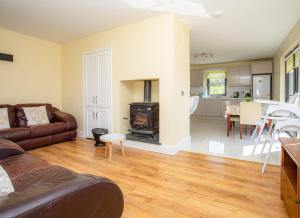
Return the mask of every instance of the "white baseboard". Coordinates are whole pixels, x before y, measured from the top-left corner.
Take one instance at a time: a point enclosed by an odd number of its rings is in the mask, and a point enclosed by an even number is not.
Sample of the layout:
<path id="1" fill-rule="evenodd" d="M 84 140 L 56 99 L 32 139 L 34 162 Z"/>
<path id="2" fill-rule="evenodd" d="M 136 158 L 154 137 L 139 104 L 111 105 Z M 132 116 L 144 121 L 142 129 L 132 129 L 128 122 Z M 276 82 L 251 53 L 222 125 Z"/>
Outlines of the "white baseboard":
<path id="1" fill-rule="evenodd" d="M 175 145 L 171 145 L 163 144 L 159 145 L 148 143 L 141 142 L 129 140 L 127 140 L 124 142 L 124 146 L 153 152 L 165 154 L 170 155 L 176 155 L 183 147 L 188 146 L 191 144 L 191 136 L 188 136 L 176 144 Z M 84 132 L 80 130 L 77 130 L 77 135 L 78 137 L 83 139 L 84 137 Z"/>
<path id="2" fill-rule="evenodd" d="M 77 136 L 81 138 L 84 138 L 84 132 L 81 130 L 77 130 Z"/>
<path id="3" fill-rule="evenodd" d="M 125 146 L 148 151 L 165 154 L 170 155 L 175 155 L 180 151 L 182 147 L 187 146 L 191 144 L 191 137 L 189 136 L 187 137 L 175 145 L 169 145 L 163 144 L 159 145 L 147 143 L 140 142 L 136 141 L 126 140 L 124 143 Z"/>
<path id="4" fill-rule="evenodd" d="M 182 150 L 183 147 L 191 146 L 191 136 L 189 136 L 183 139 L 183 140 L 178 143 L 177 143 L 176 147 L 178 148 L 178 151 Z"/>

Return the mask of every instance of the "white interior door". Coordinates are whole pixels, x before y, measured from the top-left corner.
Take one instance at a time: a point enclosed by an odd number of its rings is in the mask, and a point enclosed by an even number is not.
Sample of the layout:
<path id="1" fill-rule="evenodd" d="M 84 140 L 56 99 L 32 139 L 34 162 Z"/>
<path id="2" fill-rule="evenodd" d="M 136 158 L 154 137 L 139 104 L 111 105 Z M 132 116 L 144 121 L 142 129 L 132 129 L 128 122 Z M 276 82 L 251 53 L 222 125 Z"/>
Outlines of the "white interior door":
<path id="1" fill-rule="evenodd" d="M 98 67 L 99 69 L 99 64 L 98 57 L 94 54 L 87 54 L 85 58 L 85 69 L 86 73 L 85 78 L 85 92 L 86 106 L 96 106 L 97 104 L 98 86 L 99 76 Z"/>

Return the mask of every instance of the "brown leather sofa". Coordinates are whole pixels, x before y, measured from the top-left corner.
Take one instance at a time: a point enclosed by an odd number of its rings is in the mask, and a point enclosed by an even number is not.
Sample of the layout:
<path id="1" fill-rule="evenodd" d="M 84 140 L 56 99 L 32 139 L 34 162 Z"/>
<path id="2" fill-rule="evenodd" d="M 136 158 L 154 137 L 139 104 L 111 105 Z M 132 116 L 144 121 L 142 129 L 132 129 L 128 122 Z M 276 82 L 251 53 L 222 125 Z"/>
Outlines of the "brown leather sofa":
<path id="1" fill-rule="evenodd" d="M 50 104 L 21 104 L 13 105 L 1 104 L 0 108 L 8 108 L 8 112 L 11 129 L 0 130 L 0 138 L 10 140 L 18 144 L 27 150 L 45 145 L 52 144 L 64 141 L 69 140 L 75 139 L 77 135 L 77 123 L 75 119 L 72 115 L 62 112 L 55 108 Z M 50 123 L 48 124 L 32 126 L 27 127 L 27 122 L 23 107 L 27 107 L 44 106 L 46 106 L 48 116 Z"/>
<path id="2" fill-rule="evenodd" d="M 0 140 L 0 165 L 5 169 L 11 180 L 15 190 L 6 197 L 0 197 L 0 217 L 37 218 L 64 218 L 68 217 L 73 218 L 118 218 L 122 215 L 124 204 L 123 196 L 121 190 L 115 183 L 108 179 L 95 176 L 78 174 L 72 171 L 62 167 L 51 165 L 45 161 L 31 155 L 27 153 L 15 143 L 5 140 Z"/>

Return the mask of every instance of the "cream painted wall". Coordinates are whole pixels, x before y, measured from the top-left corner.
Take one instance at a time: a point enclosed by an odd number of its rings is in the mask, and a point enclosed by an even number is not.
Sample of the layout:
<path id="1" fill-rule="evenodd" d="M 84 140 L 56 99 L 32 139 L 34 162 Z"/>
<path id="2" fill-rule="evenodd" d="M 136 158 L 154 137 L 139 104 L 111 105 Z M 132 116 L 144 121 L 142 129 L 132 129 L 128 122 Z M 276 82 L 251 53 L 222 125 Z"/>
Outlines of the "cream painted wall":
<path id="1" fill-rule="evenodd" d="M 120 92 L 122 93 L 120 99 L 120 107 L 124 109 L 122 110 L 120 110 L 120 132 L 124 133 L 128 133 L 128 131 L 130 127 L 130 118 L 129 103 L 135 102 L 136 100 L 135 101 L 136 93 L 135 95 L 136 88 L 135 81 L 123 81 L 121 82 L 120 83 Z"/>
<path id="2" fill-rule="evenodd" d="M 276 53 L 273 60 L 274 64 L 274 99 L 284 101 L 285 99 L 285 66 L 284 61 L 285 57 L 296 45 L 300 44 L 300 19 L 285 39 Z"/>
<path id="3" fill-rule="evenodd" d="M 17 33 L 3 29 L 0 29 L 0 52 L 14 55 L 14 61 L 10 62 L 0 61 L 0 76 L 1 80 L 0 91 L 0 104 L 10 103 L 9 104 L 37 102 L 48 102 L 59 108 L 61 107 L 61 45 L 47 41 Z"/>
<path id="4" fill-rule="evenodd" d="M 137 102 L 143 102 L 144 96 L 144 81 L 134 81 L 134 101 Z M 154 102 L 159 102 L 159 80 L 152 80 L 151 91 L 151 101 Z"/>
<path id="5" fill-rule="evenodd" d="M 170 14 L 142 21 L 90 36 L 64 44 L 62 50 L 62 100 L 63 110 L 71 113 L 75 115 L 78 121 L 80 131 L 83 131 L 83 53 L 105 47 L 111 47 L 112 51 L 113 103 L 113 131 L 122 132 L 127 128 L 124 122 L 123 116 L 128 116 L 128 101 L 134 100 L 136 95 L 133 90 L 137 90 L 133 83 L 123 81 L 150 79 L 159 79 L 160 125 L 160 141 L 164 144 L 174 145 L 183 138 L 189 135 L 189 128 L 178 134 L 182 129 L 187 127 L 189 116 L 186 109 L 189 103 L 186 99 L 189 92 L 189 71 L 186 62 L 189 57 L 187 52 L 189 47 L 188 36 L 188 31 L 176 19 L 174 15 Z M 182 56 L 174 56 L 175 50 L 178 54 L 181 52 L 188 55 L 183 60 L 176 64 L 176 60 L 180 59 Z M 181 97 L 179 93 L 182 88 L 185 92 L 185 96 Z M 175 32 L 180 33 L 180 39 L 175 39 Z M 187 103 L 186 107 L 177 105 L 182 103 Z M 175 47 L 180 41 L 180 45 L 177 49 Z M 181 114 L 176 118 L 175 113 Z M 179 68 L 177 73 L 177 70 L 175 74 L 175 68 Z M 180 67 L 182 63 L 184 66 Z"/>
<path id="6" fill-rule="evenodd" d="M 174 134 L 175 140 L 176 141 L 184 140 L 188 137 L 190 137 L 190 116 L 189 112 L 190 96 L 190 53 L 189 30 L 181 22 L 177 17 L 175 17 L 174 30 L 174 36 L 175 38 L 174 43 L 175 47 L 174 54 L 175 63 L 174 68 L 175 75 L 174 80 L 174 99 L 173 106 L 174 104 L 175 122 L 176 126 Z"/>

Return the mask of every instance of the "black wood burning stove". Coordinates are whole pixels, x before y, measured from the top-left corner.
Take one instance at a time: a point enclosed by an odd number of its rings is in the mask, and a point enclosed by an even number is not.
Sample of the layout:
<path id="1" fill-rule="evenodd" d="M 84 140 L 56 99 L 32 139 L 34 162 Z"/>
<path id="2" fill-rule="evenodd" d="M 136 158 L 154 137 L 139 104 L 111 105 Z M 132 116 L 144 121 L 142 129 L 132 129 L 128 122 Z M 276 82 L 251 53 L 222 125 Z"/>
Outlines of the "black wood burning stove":
<path id="1" fill-rule="evenodd" d="M 159 144 L 159 102 L 151 102 L 151 80 L 145 80 L 144 83 L 144 102 L 138 102 L 130 104 L 130 123 L 131 127 L 130 131 L 131 133 L 127 135 L 127 139 L 132 140 L 146 142 L 150 143 Z"/>

